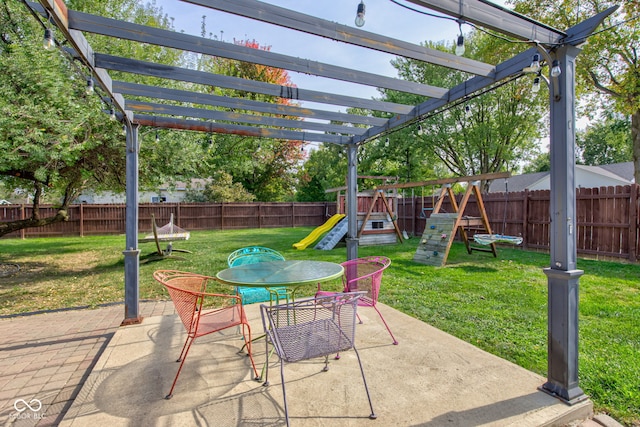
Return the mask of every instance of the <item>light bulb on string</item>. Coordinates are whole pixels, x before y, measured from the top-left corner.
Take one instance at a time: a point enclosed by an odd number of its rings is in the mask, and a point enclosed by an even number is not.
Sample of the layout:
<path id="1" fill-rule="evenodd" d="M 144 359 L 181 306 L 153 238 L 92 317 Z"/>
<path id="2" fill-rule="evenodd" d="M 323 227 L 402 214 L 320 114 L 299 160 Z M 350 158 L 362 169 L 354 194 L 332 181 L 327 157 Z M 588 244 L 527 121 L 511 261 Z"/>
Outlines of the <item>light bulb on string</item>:
<path id="1" fill-rule="evenodd" d="M 43 44 L 44 49 L 48 50 L 52 50 L 55 46 L 55 42 L 53 34 L 53 32 L 51 29 L 47 28 L 44 33 Z"/>
<path id="2" fill-rule="evenodd" d="M 465 52 L 464 37 L 462 31 L 462 22 L 464 21 L 458 21 L 460 32 L 460 33 L 457 39 L 455 50 L 455 54 L 458 56 L 462 56 Z"/>
<path id="3" fill-rule="evenodd" d="M 424 134 L 424 131 L 420 123 L 417 128 L 417 134 L 421 136 Z"/>
<path id="4" fill-rule="evenodd" d="M 364 3 L 363 0 L 361 0 L 357 7 L 357 12 L 355 20 L 355 26 L 360 27 L 364 26 L 365 22 L 364 18 L 365 14 L 365 10 L 366 8 Z"/>
<path id="5" fill-rule="evenodd" d="M 554 61 L 553 59 L 551 71 L 550 73 L 552 77 L 558 77 L 560 76 L 562 71 L 558 60 L 556 58 Z"/>
<path id="6" fill-rule="evenodd" d="M 532 93 L 537 94 L 540 90 L 540 77 L 538 76 L 536 76 L 533 81 L 531 89 Z"/>
<path id="7" fill-rule="evenodd" d="M 90 95 L 94 93 L 94 83 L 92 78 L 90 76 L 87 80 L 86 90 L 85 88 L 85 90 L 87 95 Z"/>
<path id="8" fill-rule="evenodd" d="M 115 121 L 117 119 L 115 111 L 115 109 L 113 108 L 110 109 L 110 114 L 109 116 L 111 121 Z"/>

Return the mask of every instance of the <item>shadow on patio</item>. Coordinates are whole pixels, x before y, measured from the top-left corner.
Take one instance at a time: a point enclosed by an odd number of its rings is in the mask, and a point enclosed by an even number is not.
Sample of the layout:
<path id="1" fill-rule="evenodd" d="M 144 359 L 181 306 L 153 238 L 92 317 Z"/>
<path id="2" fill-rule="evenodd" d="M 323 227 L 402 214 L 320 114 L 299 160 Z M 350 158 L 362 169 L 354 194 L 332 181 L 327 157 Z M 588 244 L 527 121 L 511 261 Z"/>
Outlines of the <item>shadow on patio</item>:
<path id="1" fill-rule="evenodd" d="M 381 304 L 380 308 L 400 343 L 395 347 L 375 311 L 367 309 L 358 310 L 365 324 L 358 325 L 356 337 L 378 420 L 369 420 L 368 404 L 353 351 L 343 353 L 340 360 L 331 360 L 329 372 L 322 372 L 323 359 L 285 365 L 291 426 L 480 426 L 546 426 L 561 425 L 588 417 L 593 409 L 589 399 L 571 407 L 537 389 L 545 379 Z M 284 426 L 284 416 L 278 358 L 271 358 L 270 387 L 265 387 L 252 379 L 249 358 L 237 352 L 243 343 L 235 328 L 196 340 L 190 352 L 171 400 L 164 399 L 179 365 L 175 363 L 185 336 L 183 328 L 176 315 L 145 318 L 142 324 L 119 328 L 60 425 L 67 426 L 209 425 L 218 427 L 233 426 Z M 251 305 L 246 307 L 254 336 L 263 333 L 258 306 Z M 254 354 L 259 370 L 265 359 L 264 339 L 254 344 Z"/>

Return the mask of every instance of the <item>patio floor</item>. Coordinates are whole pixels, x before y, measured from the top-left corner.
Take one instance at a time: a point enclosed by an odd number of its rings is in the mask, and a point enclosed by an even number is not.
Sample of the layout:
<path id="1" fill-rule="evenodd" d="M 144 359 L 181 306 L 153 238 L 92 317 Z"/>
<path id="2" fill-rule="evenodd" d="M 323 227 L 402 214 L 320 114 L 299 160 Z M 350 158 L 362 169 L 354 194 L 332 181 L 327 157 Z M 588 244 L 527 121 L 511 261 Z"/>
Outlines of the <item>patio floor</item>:
<path id="1" fill-rule="evenodd" d="M 400 343 L 395 347 L 374 310 L 365 308 L 359 311 L 364 323 L 357 328 L 357 342 L 378 420 L 368 420 L 369 410 L 354 351 L 343 353 L 340 360 L 331 360 L 329 372 L 321 372 L 322 360 L 285 365 L 289 410 L 292 426 L 503 426 L 560 426 L 588 418 L 593 409 L 589 399 L 571 407 L 537 389 L 546 379 L 492 355 L 382 304 L 381 310 Z M 201 338 L 192 348 L 171 400 L 162 399 L 169 389 L 178 365 L 175 361 L 184 339 L 183 329 L 176 315 L 146 317 L 142 324 L 118 328 L 61 422 L 61 426 L 191 426 L 195 425 L 228 426 L 284 426 L 284 417 L 278 359 L 273 357 L 269 374 L 271 386 L 265 387 L 252 379 L 248 357 L 236 353 L 242 342 L 234 327 L 224 334 Z M 258 305 L 246 306 L 254 336 L 262 331 Z M 259 370 L 265 359 L 264 340 L 258 340 L 254 346 L 254 354 Z"/>

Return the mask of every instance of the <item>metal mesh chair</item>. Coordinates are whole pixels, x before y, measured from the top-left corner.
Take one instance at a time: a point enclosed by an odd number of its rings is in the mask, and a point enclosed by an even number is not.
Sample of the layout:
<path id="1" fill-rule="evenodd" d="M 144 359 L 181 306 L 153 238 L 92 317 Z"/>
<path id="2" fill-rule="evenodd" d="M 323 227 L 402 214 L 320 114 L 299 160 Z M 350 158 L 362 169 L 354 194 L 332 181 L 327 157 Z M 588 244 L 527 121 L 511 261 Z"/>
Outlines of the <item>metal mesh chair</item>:
<path id="1" fill-rule="evenodd" d="M 251 246 L 236 250 L 229 255 L 227 261 L 229 267 L 233 268 L 241 265 L 275 261 L 284 261 L 285 259 L 283 255 L 272 249 L 260 246 Z M 289 290 L 285 287 L 262 288 L 258 287 L 236 287 L 236 293 L 242 297 L 242 304 L 248 304 L 268 301 L 277 303 L 282 299 L 289 300 Z"/>
<path id="2" fill-rule="evenodd" d="M 371 411 L 369 418 L 376 419 L 360 358 L 355 345 L 355 330 L 357 305 L 362 293 L 340 293 L 332 295 L 302 300 L 285 304 L 271 306 L 261 305 L 261 311 L 263 326 L 267 335 L 267 349 L 266 372 L 264 386 L 268 385 L 269 359 L 269 352 L 268 345 L 272 344 L 280 360 L 280 368 L 286 423 L 289 427 L 289 418 L 284 373 L 284 362 L 292 363 L 324 356 L 325 360 L 324 371 L 328 370 L 328 355 L 353 348 L 357 358 Z"/>
<path id="3" fill-rule="evenodd" d="M 376 306 L 378 300 L 383 272 L 392 263 L 389 258 L 381 256 L 371 256 L 347 261 L 340 264 L 344 267 L 343 284 L 343 292 L 347 292 L 366 291 L 365 295 L 359 299 L 358 305 L 365 307 L 373 307 L 380 317 L 393 340 L 393 344 L 397 345 L 398 343 L 391 331 L 384 318 Z M 332 295 L 332 292 L 323 291 L 318 283 L 318 289 L 316 296 Z"/>
<path id="4" fill-rule="evenodd" d="M 216 281 L 215 278 L 198 274 L 173 270 L 159 270 L 153 273 L 153 278 L 165 286 L 175 306 L 177 312 L 187 332 L 187 337 L 177 362 L 181 362 L 170 390 L 165 399 L 172 397 L 175 386 L 191 346 L 197 338 L 232 327 L 242 325 L 242 330 L 255 379 L 259 379 L 251 351 L 251 331 L 239 296 L 224 294 L 206 293 L 208 282 Z"/>

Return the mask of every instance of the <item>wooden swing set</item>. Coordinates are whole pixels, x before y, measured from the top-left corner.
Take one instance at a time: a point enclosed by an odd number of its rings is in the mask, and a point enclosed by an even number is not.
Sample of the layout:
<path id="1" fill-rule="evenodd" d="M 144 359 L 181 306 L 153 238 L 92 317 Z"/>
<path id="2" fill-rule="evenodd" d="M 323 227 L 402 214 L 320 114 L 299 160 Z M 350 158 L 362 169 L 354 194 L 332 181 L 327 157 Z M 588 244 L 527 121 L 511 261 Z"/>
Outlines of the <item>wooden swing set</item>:
<path id="1" fill-rule="evenodd" d="M 414 261 L 426 264 L 440 266 L 444 265 L 456 234 L 458 230 L 469 254 L 475 251 L 490 252 L 497 258 L 496 242 L 502 242 L 518 244 L 523 240 L 510 236 L 506 236 L 492 233 L 491 226 L 486 211 L 479 186 L 480 181 L 511 177 L 509 172 L 503 172 L 416 182 L 376 186 L 376 198 L 380 197 L 385 201 L 384 190 L 438 185 L 442 186 L 430 216 L 427 218 L 423 202 L 421 217 L 427 221 L 423 235 L 414 257 Z M 468 184 L 465 193 L 458 205 L 452 189 L 452 184 L 465 182 Z M 474 196 L 480 217 L 471 217 L 464 214 L 472 194 Z M 442 206 L 448 196 L 453 213 L 441 213 Z M 476 247 L 471 245 L 469 234 L 472 230 L 475 242 L 487 247 Z M 394 220 L 394 225 L 399 236 L 400 232 Z"/>

